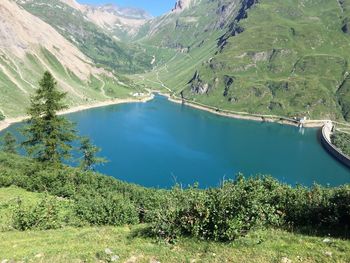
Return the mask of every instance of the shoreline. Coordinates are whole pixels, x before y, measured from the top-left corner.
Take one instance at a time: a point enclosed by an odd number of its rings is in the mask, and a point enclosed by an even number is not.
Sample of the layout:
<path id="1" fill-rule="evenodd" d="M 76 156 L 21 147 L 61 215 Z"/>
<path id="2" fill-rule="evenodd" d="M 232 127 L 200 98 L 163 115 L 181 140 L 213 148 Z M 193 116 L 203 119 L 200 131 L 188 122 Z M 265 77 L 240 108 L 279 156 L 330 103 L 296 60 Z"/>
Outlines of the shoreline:
<path id="1" fill-rule="evenodd" d="M 254 114 L 244 113 L 238 113 L 231 112 L 227 110 L 215 110 L 214 107 L 196 104 L 196 103 L 186 100 L 184 104 L 180 98 L 173 97 L 169 94 L 160 92 L 156 92 L 161 95 L 167 97 L 169 101 L 179 104 L 181 104 L 197 109 L 209 112 L 216 115 L 237 119 L 254 121 L 261 122 L 267 122 L 298 127 L 300 126 L 300 122 L 296 120 L 292 120 L 284 117 L 279 116 L 265 115 Z M 320 128 L 324 126 L 329 120 L 306 120 L 303 124 L 302 128 Z"/>
<path id="2" fill-rule="evenodd" d="M 84 104 L 76 106 L 73 107 L 62 111 L 57 114 L 59 115 L 63 115 L 86 110 L 114 105 L 130 103 L 145 103 L 153 99 L 154 98 L 154 94 L 149 94 L 149 96 L 140 98 L 135 98 L 117 99 L 102 101 L 90 104 Z M 27 116 L 20 116 L 18 117 L 5 119 L 4 121 L 0 121 L 0 132 L 6 129 L 13 124 L 25 121 L 29 117 Z"/>
<path id="3" fill-rule="evenodd" d="M 291 126 L 300 127 L 300 123 L 299 121 L 280 116 L 258 114 L 254 114 L 239 112 L 235 112 L 227 110 L 217 109 L 213 107 L 206 105 L 186 100 L 183 103 L 182 99 L 175 97 L 170 94 L 155 90 L 149 90 L 150 94 L 146 97 L 136 98 L 116 99 L 98 102 L 90 104 L 85 104 L 73 107 L 58 113 L 58 115 L 63 115 L 95 108 L 103 107 L 113 105 L 128 103 L 137 103 L 141 102 L 144 103 L 149 101 L 154 98 L 154 93 L 159 94 L 168 98 L 168 100 L 174 103 L 181 104 L 200 110 L 206 111 L 211 113 L 217 115 L 230 118 L 253 121 L 260 122 L 264 122 L 275 123 L 283 125 L 287 125 Z M 350 124 L 342 123 L 330 120 L 304 120 L 302 127 L 305 128 L 322 128 L 327 122 L 331 122 L 338 123 L 342 125 L 350 126 Z M 7 128 L 12 124 L 21 122 L 27 119 L 27 116 L 19 116 L 21 117 L 10 118 L 0 122 L 0 131 L 1 131 Z"/>

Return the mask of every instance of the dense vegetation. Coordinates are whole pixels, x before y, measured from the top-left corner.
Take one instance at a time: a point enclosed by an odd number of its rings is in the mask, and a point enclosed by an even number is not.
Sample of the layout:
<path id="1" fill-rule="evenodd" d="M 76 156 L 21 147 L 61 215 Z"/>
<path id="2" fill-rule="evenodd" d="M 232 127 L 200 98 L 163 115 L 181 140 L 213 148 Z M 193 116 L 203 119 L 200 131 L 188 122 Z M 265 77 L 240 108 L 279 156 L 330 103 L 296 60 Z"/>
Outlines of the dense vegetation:
<path id="1" fill-rule="evenodd" d="M 288 259 L 294 262 L 350 262 L 350 242 L 344 239 L 305 235 L 299 233 L 268 229 L 253 231 L 247 235 L 232 242 L 203 241 L 193 238 L 181 238 L 174 244 L 156 241 L 152 238 L 148 238 L 140 235 L 147 229 L 147 225 L 118 227 L 113 226 L 99 227 L 88 227 L 74 228 L 70 227 L 45 231 L 38 230 L 24 231 L 10 231 L 0 232 L 1 261 L 6 259 L 10 262 L 68 262 L 108 262 L 120 258 L 115 262 L 136 262 L 140 263 L 161 262 L 173 263 L 184 262 L 203 262 L 218 263 L 227 262 L 238 263 L 247 261 L 260 263 L 273 262 L 289 262 Z M 19 188 L 12 187 L 8 188 L 0 188 L 0 215 L 6 214 L 11 208 L 17 197 L 21 198 L 32 204 L 38 203 L 44 194 L 28 192 Z"/>
<path id="2" fill-rule="evenodd" d="M 13 229 L 44 229 L 55 228 L 69 225 L 74 226 L 91 225 L 95 226 L 146 223 L 150 224 L 148 234 L 172 242 L 180 236 L 191 236 L 203 239 L 226 241 L 235 239 L 257 229 L 267 227 L 276 227 L 285 229 L 323 231 L 335 234 L 337 230 L 342 229 L 341 235 L 346 236 L 350 235 L 347 231 L 350 221 L 350 186 L 344 186 L 333 188 L 315 186 L 310 189 L 299 186 L 294 188 L 290 186 L 282 184 L 271 178 L 254 178 L 246 179 L 239 177 L 234 181 L 225 183 L 219 188 L 206 190 L 194 188 L 183 189 L 176 187 L 172 190 L 164 190 L 150 189 L 122 182 L 113 178 L 88 171 L 84 172 L 79 169 L 67 167 L 58 168 L 50 167 L 30 159 L 9 154 L 0 153 L 0 187 L 17 186 L 33 192 L 46 192 L 53 196 L 61 197 L 68 202 L 70 212 L 59 221 L 59 203 L 46 198 L 38 205 L 27 210 L 22 208 L 19 202 L 14 215 Z"/>
<path id="3" fill-rule="evenodd" d="M 350 156 L 350 134 L 342 132 L 335 132 L 331 137 L 332 143 L 345 154 L 349 156 Z"/>

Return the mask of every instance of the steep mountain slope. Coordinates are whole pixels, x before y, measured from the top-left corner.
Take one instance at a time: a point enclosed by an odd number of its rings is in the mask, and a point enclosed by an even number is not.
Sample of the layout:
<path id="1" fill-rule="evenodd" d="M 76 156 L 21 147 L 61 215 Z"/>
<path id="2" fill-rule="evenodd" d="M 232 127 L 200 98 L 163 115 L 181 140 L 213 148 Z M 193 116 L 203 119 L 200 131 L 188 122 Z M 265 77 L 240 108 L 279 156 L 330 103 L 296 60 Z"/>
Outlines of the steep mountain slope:
<path id="1" fill-rule="evenodd" d="M 15 0 L 33 16 L 23 22 L 17 13 L 10 16 L 6 13 L 2 19 L 8 22 L 0 24 L 2 38 L 0 82 L 4 87 L 13 86 L 18 88 L 5 91 L 2 101 L 11 101 L 6 105 L 18 105 L 21 100 L 27 97 L 45 67 L 50 67 L 61 74 L 58 78 L 70 83 L 61 86 L 67 90 L 86 90 L 85 85 L 96 87 L 93 93 L 81 96 L 72 92 L 72 101 L 79 102 L 85 97 L 99 99 L 106 96 L 115 96 L 118 89 L 109 88 L 104 92 L 105 85 L 118 83 L 112 74 L 126 73 L 138 84 L 144 84 L 152 88 L 168 90 L 188 99 L 219 108 L 242 112 L 272 114 L 294 117 L 327 118 L 350 121 L 350 79 L 348 62 L 350 58 L 350 0 L 275 0 L 178 0 L 171 11 L 163 16 L 151 19 L 143 10 L 124 9 L 111 5 L 93 7 L 79 4 L 74 0 Z M 33 37 L 30 51 L 24 50 L 29 40 L 20 38 L 16 27 L 9 30 L 16 22 L 32 30 L 28 35 Z M 46 43 L 43 39 L 53 35 L 65 44 Z M 6 0 L 6 4 L 18 9 L 24 18 L 30 15 L 10 1 Z M 32 20 L 46 26 L 44 30 L 34 30 Z M 99 75 L 102 71 L 111 81 L 101 81 Z M 14 108 L 0 111 L 7 115 L 18 110 Z M 103 68 L 112 73 L 107 73 L 91 65 Z M 43 42 L 41 46 L 33 44 Z"/>
<path id="2" fill-rule="evenodd" d="M 178 0 L 175 4 L 173 9 L 168 13 L 158 18 L 153 19 L 140 28 L 139 33 L 136 38 L 138 42 L 146 48 L 154 57 L 153 70 L 145 74 L 131 76 L 136 81 L 160 89 L 176 91 L 181 91 L 201 64 L 213 57 L 218 50 L 217 45 L 218 38 L 225 34 L 230 24 L 239 13 L 245 1 L 243 0 L 236 0 L 232 1 L 226 0 Z"/>
<path id="3" fill-rule="evenodd" d="M 69 105 L 76 105 L 101 100 L 105 100 L 111 97 L 126 95 L 132 91 L 125 88 L 117 78 L 103 69 L 95 67 L 90 59 L 79 51 L 79 49 L 69 42 L 50 26 L 21 8 L 15 2 L 8 0 L 1 0 L 0 6 L 0 112 L 7 117 L 13 117 L 25 114 L 25 109 L 29 102 L 29 95 L 33 93 L 37 86 L 38 81 L 46 69 L 50 70 L 59 83 L 59 87 L 68 93 Z"/>
<path id="4" fill-rule="evenodd" d="M 206 103 L 215 99 L 215 105 L 238 110 L 269 113 L 292 116 L 306 116 L 312 118 L 322 118 L 341 119 L 342 108 L 338 103 L 340 98 L 338 93 L 347 74 L 349 54 L 349 36 L 341 32 L 341 11 L 337 1 L 317 0 L 297 3 L 293 1 L 277 1 L 263 0 L 249 12 L 247 19 L 242 20 L 240 24 L 231 26 L 229 31 L 218 43 L 219 53 L 197 70 L 197 75 L 190 81 L 185 92 L 187 96 L 192 98 L 196 97 Z M 245 32 L 237 34 L 237 29 Z"/>
<path id="5" fill-rule="evenodd" d="M 148 22 L 142 27 L 140 29 L 136 39 L 140 39 L 142 43 L 176 49 L 182 52 L 187 52 L 193 47 L 202 45 L 213 32 L 216 32 L 226 27 L 239 9 L 240 0 L 228 1 L 230 0 L 218 0 L 214 1 L 200 0 L 182 0 L 176 2 L 174 9 L 170 12 L 158 18 L 153 19 Z"/>
<path id="6" fill-rule="evenodd" d="M 221 0 L 203 1 L 190 2 L 189 7 L 160 18 L 157 25 L 153 20 L 150 26 L 149 36 L 144 37 L 141 41 L 155 45 L 178 48 L 177 57 L 181 57 L 180 51 L 185 52 L 185 56 L 199 57 L 195 54 L 203 54 L 200 61 L 188 59 L 174 60 L 156 68 L 154 72 L 137 78 L 160 83 L 158 87 L 167 87 L 186 98 L 215 107 L 252 113 L 260 113 L 290 116 L 305 116 L 312 118 L 350 119 L 350 78 L 348 74 L 348 62 L 350 58 L 350 39 L 348 26 L 350 19 L 350 0 L 313 0 L 307 1 L 283 0 L 247 0 L 226 2 Z M 226 18 L 222 20 L 214 19 L 214 6 L 220 12 L 227 14 Z M 189 16 L 197 18 L 196 22 L 186 28 L 184 21 L 189 21 Z M 201 37 L 208 44 L 199 46 Z M 206 18 L 204 10 L 208 10 L 211 18 Z M 208 32 L 212 32 L 212 38 L 208 37 Z M 225 17 L 219 14 L 217 18 Z M 213 39 L 216 34 L 218 39 Z"/>
<path id="7" fill-rule="evenodd" d="M 152 58 L 145 53 L 144 50 L 135 45 L 126 45 L 118 41 L 109 34 L 104 31 L 100 26 L 104 25 L 105 30 L 110 24 L 117 28 L 118 24 L 113 24 L 118 21 L 118 17 L 106 9 L 96 8 L 86 6 L 82 6 L 73 1 L 65 2 L 58 0 L 17 0 L 18 3 L 30 13 L 38 17 L 53 27 L 68 40 L 76 46 L 95 63 L 111 70 L 115 70 L 120 73 L 131 73 L 142 72 L 151 67 L 150 63 Z M 123 17 L 127 21 L 138 21 L 138 19 L 127 18 Z M 130 30 L 130 26 L 122 29 L 125 30 Z M 118 16 L 121 20 L 121 15 Z"/>
<path id="8" fill-rule="evenodd" d="M 152 17 L 143 10 L 139 9 L 126 8 L 122 8 L 115 5 L 109 4 L 104 5 L 95 7 L 86 5 L 83 12 L 90 20 L 120 40 L 129 41 L 138 31 L 140 27 L 148 21 Z"/>
<path id="9" fill-rule="evenodd" d="M 140 26 L 141 26 L 149 20 L 153 17 L 147 13 L 147 12 L 141 9 L 135 8 L 126 8 L 120 7 L 114 4 L 107 4 L 99 6 L 83 5 L 78 3 L 74 0 L 60 0 L 60 1 L 81 12 L 92 22 L 111 33 L 120 40 L 127 41 L 131 38 L 130 37 L 136 34 Z"/>

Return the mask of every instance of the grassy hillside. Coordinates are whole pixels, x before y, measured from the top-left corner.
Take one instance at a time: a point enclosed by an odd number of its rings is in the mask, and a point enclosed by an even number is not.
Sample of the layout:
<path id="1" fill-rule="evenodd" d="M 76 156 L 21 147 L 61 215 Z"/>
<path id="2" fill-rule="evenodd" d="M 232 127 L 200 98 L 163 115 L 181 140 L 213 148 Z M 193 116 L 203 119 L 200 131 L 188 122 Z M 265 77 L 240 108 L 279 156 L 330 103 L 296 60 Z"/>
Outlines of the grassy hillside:
<path id="1" fill-rule="evenodd" d="M 179 95 L 181 91 L 186 98 L 209 105 L 229 110 L 290 116 L 305 116 L 315 119 L 329 119 L 348 120 L 350 111 L 348 65 L 350 50 L 349 45 L 350 35 L 347 27 L 350 13 L 348 1 L 337 1 L 315 0 L 305 2 L 260 0 L 262 1 L 236 1 L 237 7 L 228 20 L 229 24 L 210 33 L 217 38 L 208 38 L 207 33 L 191 35 L 199 30 L 200 24 L 193 30 L 178 29 L 178 34 L 185 40 L 192 40 L 204 36 L 207 43 L 202 46 L 197 46 L 184 42 L 191 47 L 186 54 L 177 53 L 183 59 L 175 59 L 166 63 L 166 68 L 157 68 L 151 73 L 145 75 L 146 83 L 150 85 L 154 82 L 161 82 Z M 204 1 L 199 1 L 198 8 L 193 7 L 183 13 L 184 18 L 189 12 L 194 17 L 200 17 L 202 9 L 210 8 L 208 5 L 220 5 L 221 1 L 213 1 L 209 4 Z M 160 31 L 155 31 L 154 35 L 141 41 L 155 45 L 163 46 L 164 34 Z M 177 30 L 174 26 L 169 35 L 177 36 Z M 181 22 L 181 13 L 177 19 Z M 179 44 L 184 40 L 179 39 Z M 201 57 L 195 56 L 200 53 Z"/>
<path id="2" fill-rule="evenodd" d="M 38 86 L 38 82 L 42 77 L 43 71 L 48 70 L 53 73 L 58 82 L 58 85 L 61 90 L 68 92 L 67 103 L 70 107 L 85 104 L 94 103 L 113 98 L 123 98 L 130 97 L 130 94 L 140 91 L 142 87 L 139 87 L 125 77 L 102 74 L 91 75 L 87 80 L 82 80 L 63 65 L 60 62 L 50 51 L 43 48 L 38 50 L 35 55 L 28 53 L 22 60 L 8 54 L 4 54 L 0 55 L 0 92 L 0 111 L 6 118 L 13 117 L 22 116 L 26 114 L 26 109 L 29 105 L 30 97 Z"/>
<path id="3" fill-rule="evenodd" d="M 154 18 L 140 28 L 138 34 L 134 37 L 134 41 L 141 45 L 150 55 L 154 56 L 154 60 L 153 69 L 147 73 L 130 76 L 138 83 L 143 83 L 149 87 L 166 91 L 172 90 L 177 91 L 182 89 L 192 76 L 194 71 L 205 61 L 215 54 L 217 39 L 225 33 L 225 29 L 240 11 L 242 1 L 238 0 L 232 1 L 223 0 L 217 1 L 212 1 L 192 0 L 189 7 L 180 11 L 170 12 L 160 17 Z"/>
<path id="4" fill-rule="evenodd" d="M 5 0 L 0 2 L 0 12 L 2 19 L 0 26 L 0 38 L 1 42 L 0 53 L 0 105 L 1 119 L 25 115 L 29 103 L 30 97 L 38 87 L 38 82 L 45 70 L 50 71 L 58 82 L 58 87 L 68 94 L 66 103 L 70 106 L 94 103 L 113 98 L 123 98 L 131 96 L 130 94 L 141 90 L 128 79 L 115 72 L 108 71 L 98 67 L 74 45 L 68 41 L 53 28 L 38 18 L 29 13 L 19 6 L 13 1 Z"/>
<path id="5" fill-rule="evenodd" d="M 78 47 L 84 54 L 92 59 L 96 65 L 102 66 L 120 73 L 133 73 L 142 72 L 151 67 L 150 63 L 152 58 L 148 55 L 139 46 L 130 44 L 126 45 L 116 40 L 96 25 L 88 20 L 83 13 L 63 3 L 59 0 L 37 0 L 33 1 L 18 1 L 19 4 L 28 11 L 52 26 L 62 35 L 68 40 Z"/>

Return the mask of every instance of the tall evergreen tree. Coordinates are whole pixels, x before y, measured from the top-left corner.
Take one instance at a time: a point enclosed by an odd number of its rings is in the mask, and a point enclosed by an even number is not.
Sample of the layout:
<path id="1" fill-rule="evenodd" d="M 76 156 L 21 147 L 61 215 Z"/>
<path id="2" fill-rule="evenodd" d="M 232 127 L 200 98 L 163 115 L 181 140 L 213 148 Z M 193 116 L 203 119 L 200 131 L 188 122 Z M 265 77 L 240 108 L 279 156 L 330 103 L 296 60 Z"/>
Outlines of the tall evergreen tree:
<path id="1" fill-rule="evenodd" d="M 42 162 L 59 163 L 63 160 L 71 157 L 72 141 L 76 139 L 76 132 L 74 129 L 74 124 L 62 116 L 58 116 L 57 113 L 62 110 L 67 108 L 63 101 L 67 93 L 60 92 L 57 88 L 57 83 L 51 73 L 46 71 L 39 83 L 39 87 L 36 91 L 35 95 L 31 98 L 31 104 L 28 112 L 29 118 L 25 127 L 22 132 L 26 138 L 22 145 L 24 146 L 29 155 Z"/>
<path id="2" fill-rule="evenodd" d="M 10 132 L 6 132 L 2 139 L 3 143 L 2 148 L 3 151 L 7 153 L 16 154 L 17 152 L 17 142 L 15 137 Z"/>
<path id="3" fill-rule="evenodd" d="M 99 151 L 100 153 L 100 148 L 97 147 L 92 144 L 89 138 L 85 137 L 83 137 L 82 139 L 81 137 L 81 142 L 80 151 L 82 151 L 83 155 L 82 159 L 80 163 L 80 167 L 85 171 L 92 170 L 94 170 L 95 166 L 103 163 L 107 162 L 107 160 L 103 158 L 99 157 L 96 156 Z"/>

